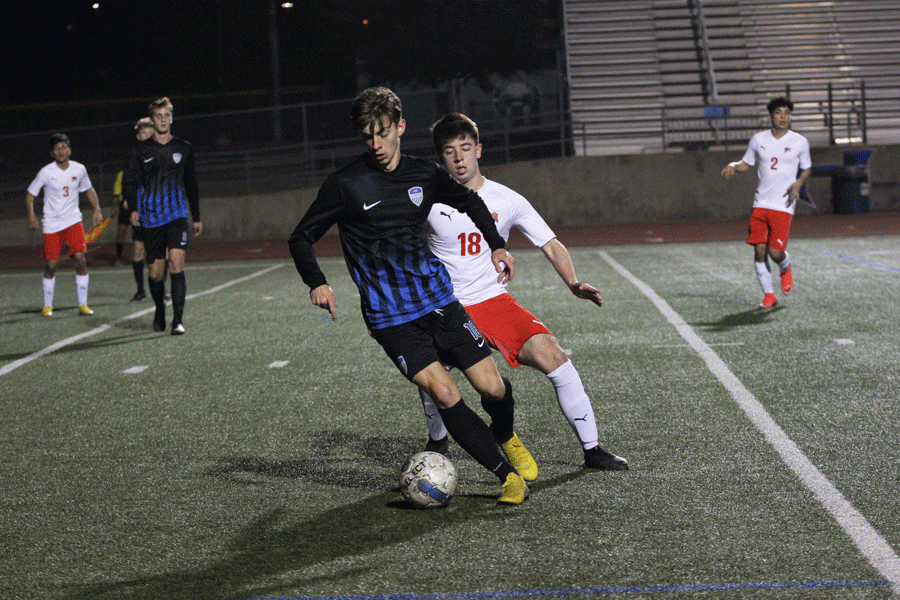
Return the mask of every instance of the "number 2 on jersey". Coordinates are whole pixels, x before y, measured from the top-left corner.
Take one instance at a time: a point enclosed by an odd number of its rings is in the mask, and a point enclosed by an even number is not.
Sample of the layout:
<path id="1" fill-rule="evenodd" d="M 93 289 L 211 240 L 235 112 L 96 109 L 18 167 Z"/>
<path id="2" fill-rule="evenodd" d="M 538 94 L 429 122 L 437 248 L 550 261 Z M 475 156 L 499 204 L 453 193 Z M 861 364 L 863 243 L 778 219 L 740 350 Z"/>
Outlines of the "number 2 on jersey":
<path id="1" fill-rule="evenodd" d="M 480 232 L 474 232 L 469 234 L 463 233 L 459 234 L 458 238 L 460 241 L 461 256 L 480 254 L 481 248 L 481 242 L 482 238 Z"/>

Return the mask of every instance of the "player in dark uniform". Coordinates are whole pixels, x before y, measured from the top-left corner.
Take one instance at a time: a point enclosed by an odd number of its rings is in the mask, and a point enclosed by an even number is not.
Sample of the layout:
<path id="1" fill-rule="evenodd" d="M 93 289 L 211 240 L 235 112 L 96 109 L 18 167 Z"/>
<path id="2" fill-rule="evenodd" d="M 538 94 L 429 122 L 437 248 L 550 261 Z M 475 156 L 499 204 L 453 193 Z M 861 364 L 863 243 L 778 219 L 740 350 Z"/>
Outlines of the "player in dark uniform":
<path id="1" fill-rule="evenodd" d="M 149 266 L 149 289 L 156 306 L 153 329 L 162 332 L 166 326 L 165 313 L 164 280 L 167 248 L 173 310 L 172 336 L 186 333 L 182 321 L 186 295 L 186 286 L 184 272 L 185 252 L 191 230 L 196 237 L 202 232 L 199 208 L 199 194 L 195 170 L 193 150 L 190 143 L 171 134 L 172 105 L 168 98 L 162 98 L 150 104 L 150 116 L 154 126 L 153 136 L 135 146 L 131 153 L 124 177 L 125 198 L 132 210 L 132 225 L 144 227 L 146 260 Z"/>
<path id="2" fill-rule="evenodd" d="M 338 224 L 346 265 L 359 290 L 363 319 L 374 337 L 402 373 L 414 384 L 438 397 L 436 404 L 451 436 L 466 451 L 500 479 L 504 489 L 497 502 L 520 505 L 530 492 L 517 467 L 534 465 L 534 459 L 521 444 L 506 459 L 491 437 L 505 441 L 513 435 L 513 401 L 510 383 L 500 377 L 486 341 L 453 294 L 452 282 L 442 263 L 429 250 L 425 226 L 431 206 L 440 201 L 470 215 L 493 251 L 492 258 L 501 279 L 513 277 L 514 263 L 494 225 L 492 217 L 477 193 L 458 183 L 433 162 L 400 154 L 400 137 L 405 129 L 399 98 L 387 88 L 369 88 L 352 103 L 351 121 L 367 146 L 368 152 L 327 179 L 315 200 L 290 237 L 289 247 L 299 273 L 310 289 L 312 303 L 327 310 L 336 319 L 335 296 L 317 262 L 312 245 L 333 225 Z M 461 393 L 442 365 L 458 367 L 481 395 L 484 408 L 492 418 L 491 428 L 461 400 Z"/>

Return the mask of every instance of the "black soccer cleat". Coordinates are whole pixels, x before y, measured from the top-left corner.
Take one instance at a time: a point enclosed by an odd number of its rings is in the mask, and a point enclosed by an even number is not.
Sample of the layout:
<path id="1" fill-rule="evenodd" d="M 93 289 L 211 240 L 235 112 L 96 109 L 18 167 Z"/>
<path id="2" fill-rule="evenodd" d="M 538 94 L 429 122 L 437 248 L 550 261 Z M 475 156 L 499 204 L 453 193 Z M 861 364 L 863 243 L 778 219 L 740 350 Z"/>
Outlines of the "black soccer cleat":
<path id="1" fill-rule="evenodd" d="M 176 323 L 178 324 L 173 324 L 171 331 L 171 335 L 184 335 L 186 331 L 182 323 Z"/>
<path id="2" fill-rule="evenodd" d="M 449 456 L 449 436 L 446 436 L 439 440 L 429 439 L 425 446 L 425 451 L 429 451 L 436 452 L 445 456 Z"/>
<path id="3" fill-rule="evenodd" d="M 157 313 L 153 321 L 153 330 L 156 332 L 163 332 L 166 328 L 165 323 L 165 319 L 164 315 Z"/>
<path id="4" fill-rule="evenodd" d="M 629 466 L 628 461 L 605 450 L 598 445 L 590 449 L 584 450 L 585 460 L 584 466 L 587 468 L 603 470 L 628 470 Z"/>
<path id="5" fill-rule="evenodd" d="M 138 302 L 143 301 L 146 297 L 146 296 L 145 292 L 139 291 L 137 291 L 130 301 L 134 302 Z"/>

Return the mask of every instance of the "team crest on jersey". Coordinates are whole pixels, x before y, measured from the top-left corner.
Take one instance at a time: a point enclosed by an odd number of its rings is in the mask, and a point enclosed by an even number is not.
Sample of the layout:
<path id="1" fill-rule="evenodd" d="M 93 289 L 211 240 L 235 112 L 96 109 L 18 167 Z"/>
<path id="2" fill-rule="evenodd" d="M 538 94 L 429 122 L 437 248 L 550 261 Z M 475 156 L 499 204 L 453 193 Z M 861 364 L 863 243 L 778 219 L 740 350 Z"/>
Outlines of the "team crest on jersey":
<path id="1" fill-rule="evenodd" d="M 174 163 L 179 164 L 182 158 L 182 154 L 180 153 L 174 153 L 173 155 L 173 159 Z"/>
<path id="2" fill-rule="evenodd" d="M 418 186 L 409 189 L 408 194 L 410 199 L 417 207 L 421 205 L 424 199 L 423 188 Z"/>

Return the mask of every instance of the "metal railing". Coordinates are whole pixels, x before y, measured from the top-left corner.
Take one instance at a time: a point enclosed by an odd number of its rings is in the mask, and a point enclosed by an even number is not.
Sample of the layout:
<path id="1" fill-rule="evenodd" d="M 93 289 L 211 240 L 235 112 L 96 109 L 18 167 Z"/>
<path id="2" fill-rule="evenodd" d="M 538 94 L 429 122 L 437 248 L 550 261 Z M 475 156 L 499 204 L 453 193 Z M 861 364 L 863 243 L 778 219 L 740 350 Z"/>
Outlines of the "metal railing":
<path id="1" fill-rule="evenodd" d="M 365 149 L 357 136 L 335 136 L 335 132 L 350 132 L 346 114 L 350 101 L 346 100 L 176 118 L 172 133 L 191 141 L 194 147 L 201 192 L 204 196 L 247 194 L 317 185 L 330 173 L 362 153 Z M 484 148 L 482 160 L 485 165 L 540 158 L 572 155 L 572 125 L 561 111 L 505 115 L 499 118 L 485 110 L 486 117 L 477 119 Z M 73 159 L 85 164 L 104 205 L 108 207 L 116 174 L 123 168 L 129 150 L 134 141 L 132 123 L 114 123 L 106 125 L 65 130 L 72 140 Z M 47 145 L 49 131 L 0 137 L 0 219 L 23 215 L 25 188 L 40 168 L 50 160 Z M 443 105 L 440 95 L 432 92 L 430 96 L 404 98 L 404 113 L 428 113 L 428 118 L 407 118 L 408 127 L 403 139 L 403 151 L 408 154 L 431 157 L 434 153 L 429 127 L 434 116 L 453 109 Z M 273 124 L 280 121 L 281 143 L 272 143 Z"/>

